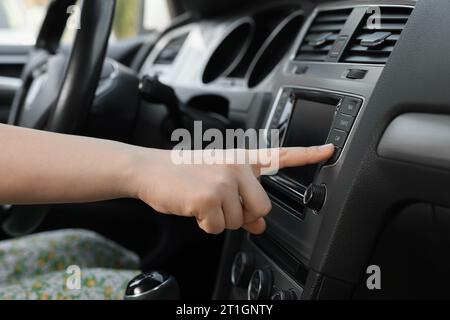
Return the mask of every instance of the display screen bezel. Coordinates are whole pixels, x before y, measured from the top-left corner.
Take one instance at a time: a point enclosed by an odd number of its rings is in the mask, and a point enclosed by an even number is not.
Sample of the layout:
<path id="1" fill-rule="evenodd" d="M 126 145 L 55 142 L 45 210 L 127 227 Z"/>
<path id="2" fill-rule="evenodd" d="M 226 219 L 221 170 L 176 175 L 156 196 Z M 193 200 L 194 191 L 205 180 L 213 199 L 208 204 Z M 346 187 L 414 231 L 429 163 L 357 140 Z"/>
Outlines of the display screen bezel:
<path id="1" fill-rule="evenodd" d="M 293 89 L 290 93 L 290 98 L 285 107 L 290 105 L 291 109 L 289 116 L 289 120 L 284 124 L 284 128 L 280 128 L 282 133 L 280 141 L 282 147 L 287 147 L 286 144 L 287 136 L 292 125 L 293 117 L 295 110 L 298 106 L 298 101 L 308 101 L 327 105 L 334 106 L 335 110 L 333 120 L 328 133 L 328 137 L 331 131 L 333 126 L 334 120 L 338 112 L 339 107 L 342 102 L 344 97 L 340 95 L 330 93 L 326 93 L 318 91 L 314 91 L 296 90 Z M 307 187 L 305 184 L 298 181 L 290 175 L 285 173 L 282 169 L 278 174 L 279 176 L 289 180 L 299 186 L 303 187 Z M 316 170 L 315 168 L 316 173 L 320 166 L 317 166 Z"/>

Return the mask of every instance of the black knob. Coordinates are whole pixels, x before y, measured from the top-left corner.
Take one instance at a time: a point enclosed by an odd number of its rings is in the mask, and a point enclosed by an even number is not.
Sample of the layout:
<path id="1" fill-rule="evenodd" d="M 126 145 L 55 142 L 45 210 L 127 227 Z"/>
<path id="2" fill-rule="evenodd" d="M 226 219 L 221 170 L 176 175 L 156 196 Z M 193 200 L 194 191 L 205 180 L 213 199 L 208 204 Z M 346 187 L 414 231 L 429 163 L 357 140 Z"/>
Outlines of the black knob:
<path id="1" fill-rule="evenodd" d="M 322 208 L 324 204 L 326 199 L 326 195 L 327 191 L 325 185 L 310 185 L 305 192 L 304 199 L 304 206 L 315 211 L 319 212 Z"/>
<path id="2" fill-rule="evenodd" d="M 298 300 L 298 296 L 294 289 L 289 289 L 291 290 L 278 290 L 272 295 L 271 300 L 282 300 L 287 301 L 294 300 Z"/>
<path id="3" fill-rule="evenodd" d="M 236 256 L 232 267 L 231 276 L 232 285 L 242 288 L 247 288 L 254 269 L 254 259 L 252 255 L 244 252 L 239 252 Z"/>
<path id="4" fill-rule="evenodd" d="M 125 296 L 125 300 L 178 300 L 180 297 L 180 290 L 176 279 L 172 276 L 159 272 L 154 271 L 149 273 L 142 274 L 133 279 L 128 285 Z"/>
<path id="5" fill-rule="evenodd" d="M 269 300 L 271 296 L 273 284 L 273 275 L 271 269 L 257 269 L 253 274 L 249 284 L 248 291 L 248 299 L 253 301 L 262 300 Z"/>

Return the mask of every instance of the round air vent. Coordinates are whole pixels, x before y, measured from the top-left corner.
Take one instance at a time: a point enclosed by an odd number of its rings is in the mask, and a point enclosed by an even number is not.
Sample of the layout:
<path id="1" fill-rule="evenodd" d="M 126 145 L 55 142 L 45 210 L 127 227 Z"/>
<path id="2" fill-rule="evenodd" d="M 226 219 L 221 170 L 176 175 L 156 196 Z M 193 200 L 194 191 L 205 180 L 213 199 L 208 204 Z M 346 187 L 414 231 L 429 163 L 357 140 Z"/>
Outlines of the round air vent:
<path id="1" fill-rule="evenodd" d="M 291 48 L 294 42 L 297 37 L 303 23 L 303 12 L 298 11 L 293 13 L 283 20 L 268 38 L 259 51 L 249 70 L 248 83 L 249 87 L 253 88 L 260 84 L 274 69 L 279 64 L 281 60 Z"/>
<path id="2" fill-rule="evenodd" d="M 248 49 L 254 34 L 254 21 L 250 18 L 244 18 L 232 25 L 228 34 L 221 42 L 212 55 L 203 73 L 203 82 L 206 84 L 210 83 L 222 76 L 228 75 L 239 63 Z"/>

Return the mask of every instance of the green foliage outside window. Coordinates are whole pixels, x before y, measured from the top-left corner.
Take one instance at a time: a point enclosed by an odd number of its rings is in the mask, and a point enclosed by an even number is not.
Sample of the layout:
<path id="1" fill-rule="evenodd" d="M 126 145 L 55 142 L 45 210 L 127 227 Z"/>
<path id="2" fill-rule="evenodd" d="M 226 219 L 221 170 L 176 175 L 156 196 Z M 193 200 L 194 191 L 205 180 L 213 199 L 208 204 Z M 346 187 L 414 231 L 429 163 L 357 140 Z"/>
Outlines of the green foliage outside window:
<path id="1" fill-rule="evenodd" d="M 115 36 L 120 39 L 136 36 L 140 30 L 141 1 L 142 0 L 117 0 L 116 9 L 116 14 L 113 26 L 113 31 Z"/>

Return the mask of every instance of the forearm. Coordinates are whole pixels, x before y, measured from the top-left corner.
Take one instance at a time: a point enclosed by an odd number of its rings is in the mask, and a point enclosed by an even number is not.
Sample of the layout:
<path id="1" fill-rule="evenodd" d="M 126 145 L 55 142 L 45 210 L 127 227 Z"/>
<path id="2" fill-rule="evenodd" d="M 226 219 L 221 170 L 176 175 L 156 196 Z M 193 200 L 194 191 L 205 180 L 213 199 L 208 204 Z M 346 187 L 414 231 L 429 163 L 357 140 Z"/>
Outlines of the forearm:
<path id="1" fill-rule="evenodd" d="M 0 125 L 0 204 L 41 204 L 90 202 L 120 198 L 138 198 L 162 213 L 196 218 L 201 228 L 209 233 L 221 233 L 225 228 L 234 230 L 243 227 L 250 232 L 258 234 L 265 230 L 264 216 L 271 211 L 271 202 L 257 178 L 266 164 L 259 162 L 255 164 L 205 164 L 199 165 L 177 164 L 172 161 L 170 152 L 136 147 L 116 142 L 50 133 Z M 322 162 L 330 158 L 334 151 L 334 146 L 328 145 L 323 147 L 281 149 L 277 164 L 281 168 L 308 165 Z M 258 150 L 249 151 L 248 158 L 254 159 Z M 198 156 L 197 151 L 190 156 Z"/>
<path id="2" fill-rule="evenodd" d="M 56 134 L 8 126 L 0 124 L 0 203 L 7 204 L 31 204 L 89 202 L 136 196 L 131 186 L 131 180 L 133 176 L 133 154 L 137 148 L 116 142 L 80 137 Z"/>

